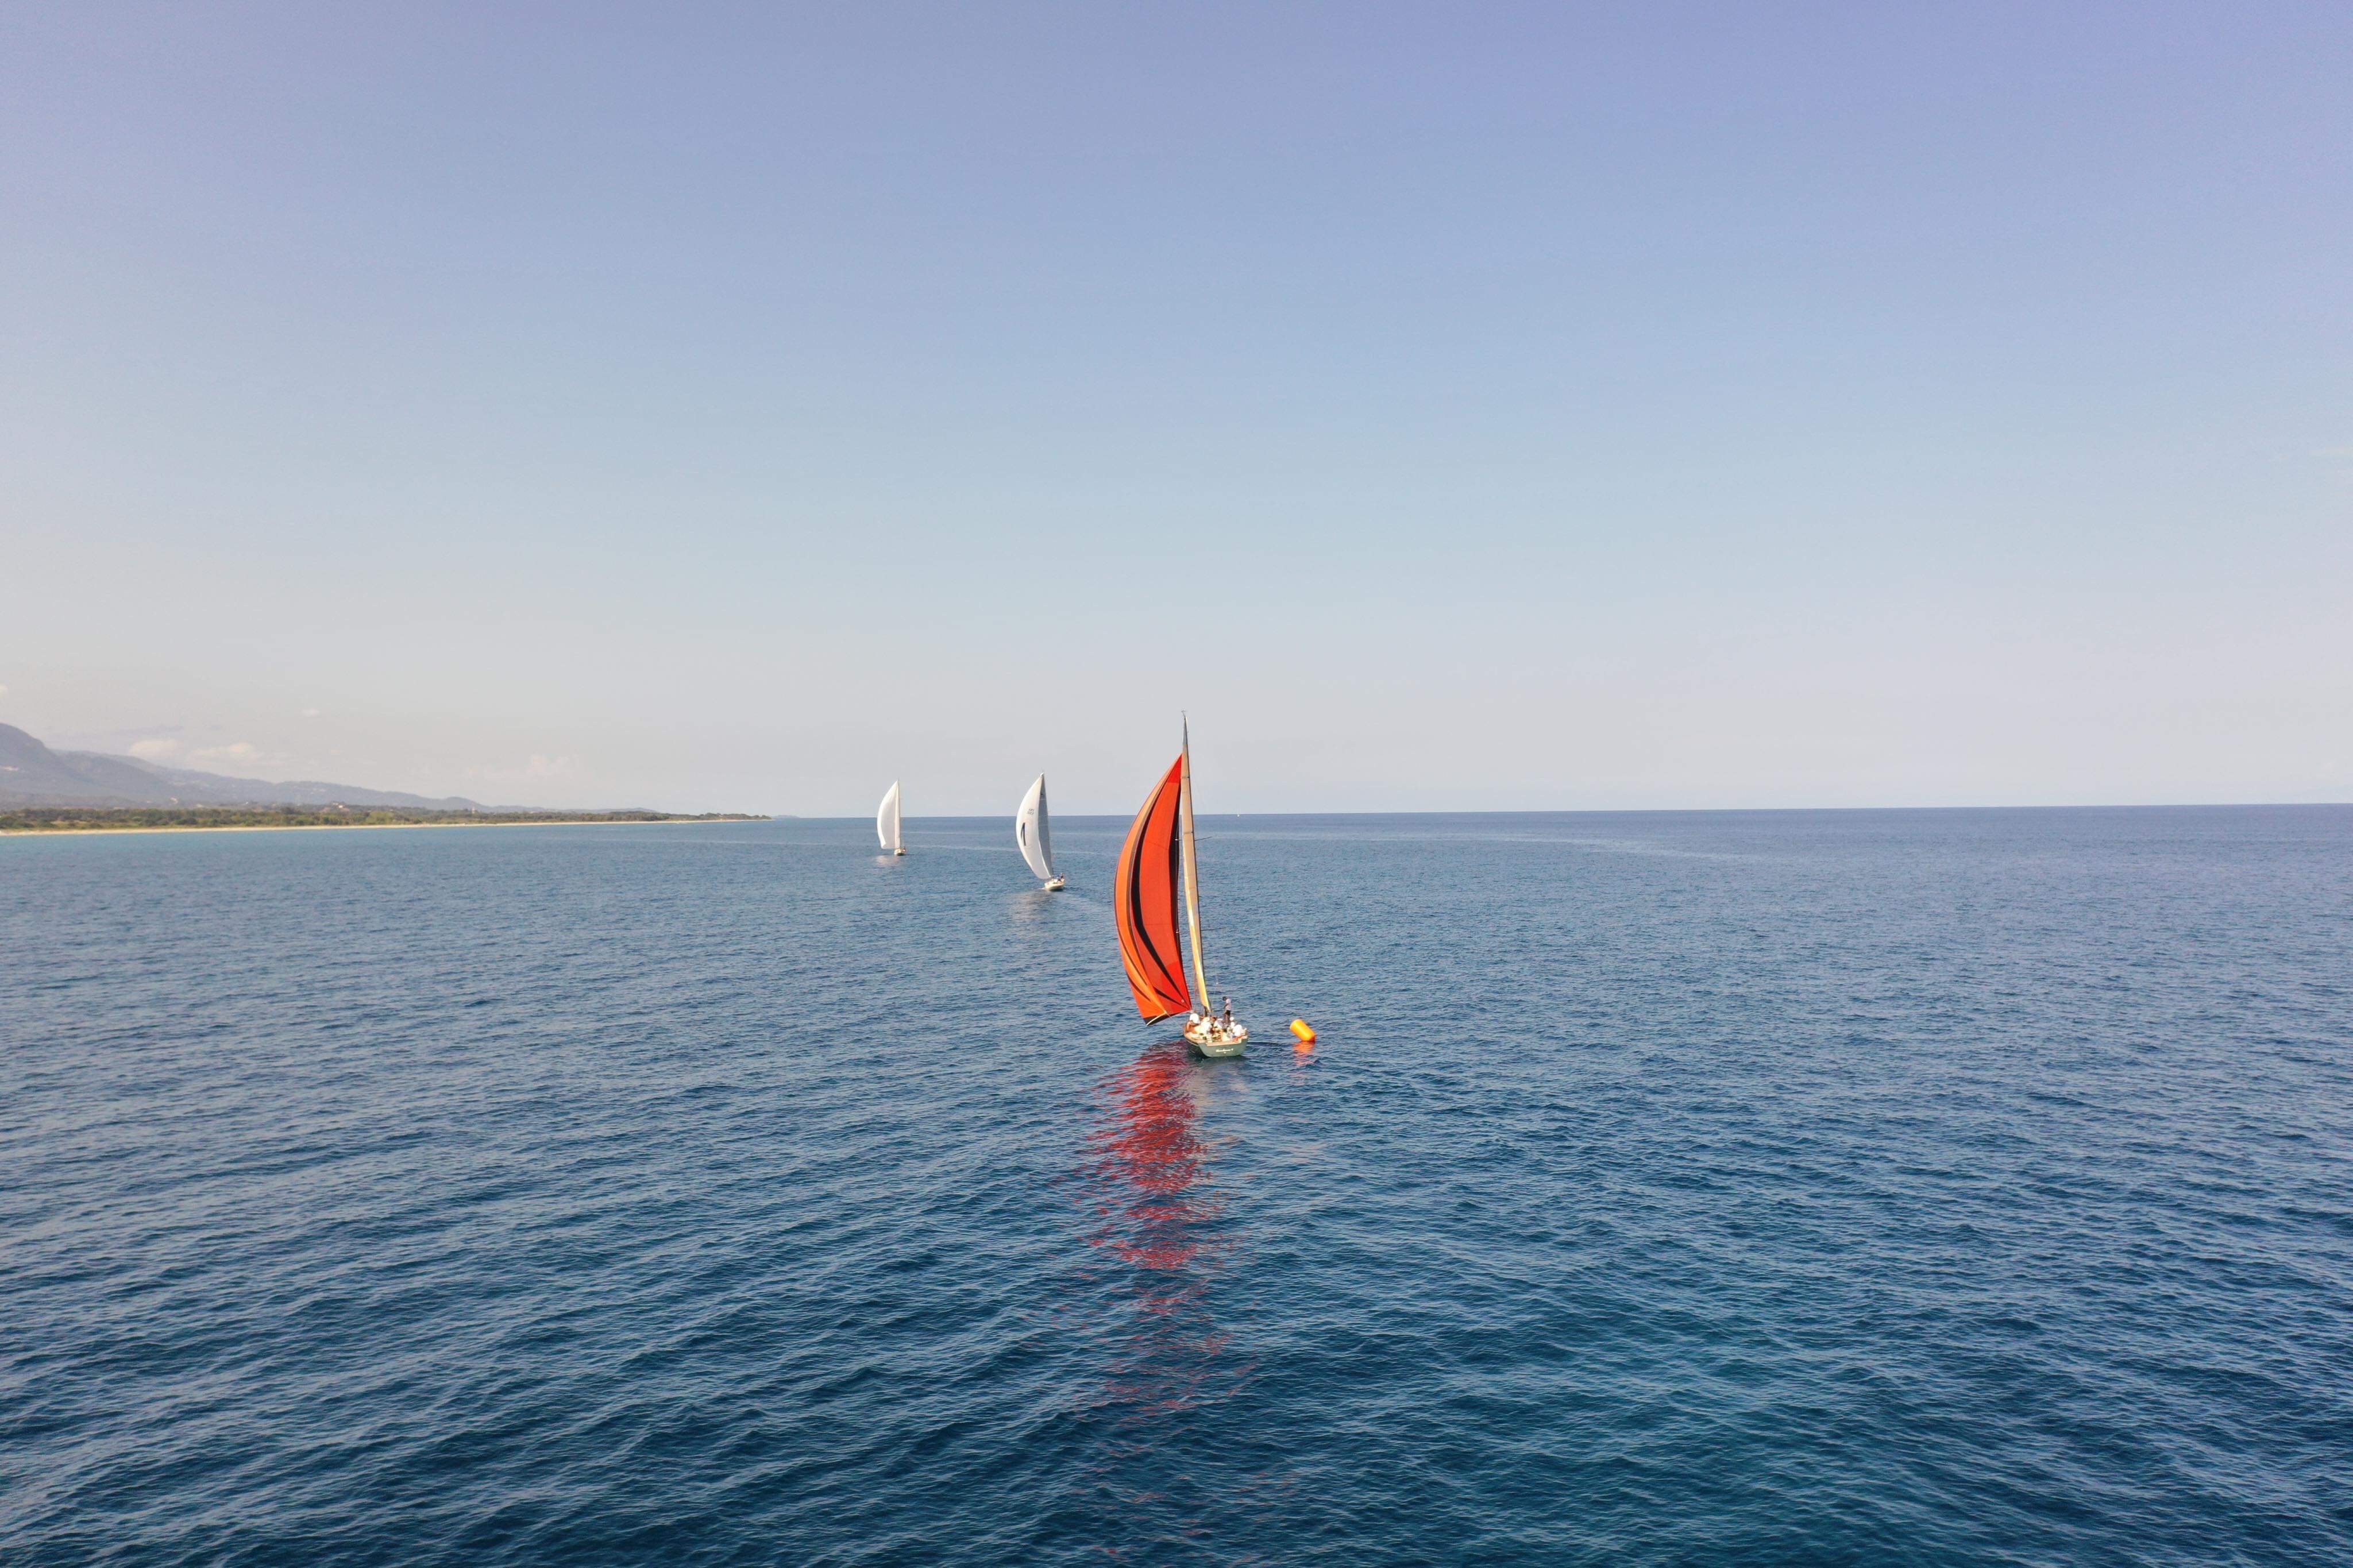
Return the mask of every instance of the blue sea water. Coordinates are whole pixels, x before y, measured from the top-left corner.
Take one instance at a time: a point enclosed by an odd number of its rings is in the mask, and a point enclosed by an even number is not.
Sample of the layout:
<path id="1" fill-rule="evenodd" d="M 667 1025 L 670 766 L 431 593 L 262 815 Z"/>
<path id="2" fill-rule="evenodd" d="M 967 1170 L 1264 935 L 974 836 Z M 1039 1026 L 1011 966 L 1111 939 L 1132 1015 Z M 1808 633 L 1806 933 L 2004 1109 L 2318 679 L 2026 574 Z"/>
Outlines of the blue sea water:
<path id="1" fill-rule="evenodd" d="M 913 822 L 909 858 L 881 861 L 860 822 L 0 840 L 0 1559 L 11 1563 L 2347 1563 L 2353 1552 L 2353 810 L 2236 809 L 1204 819 L 1212 969 L 1261 1041 L 1244 1061 L 1204 1063 L 1129 1006 L 1103 894 L 1121 823 L 1058 822 L 1071 892 L 1037 893 L 1002 822 Z M 1308 1054 L 1282 1028 L 1295 1013 L 1324 1031 Z"/>

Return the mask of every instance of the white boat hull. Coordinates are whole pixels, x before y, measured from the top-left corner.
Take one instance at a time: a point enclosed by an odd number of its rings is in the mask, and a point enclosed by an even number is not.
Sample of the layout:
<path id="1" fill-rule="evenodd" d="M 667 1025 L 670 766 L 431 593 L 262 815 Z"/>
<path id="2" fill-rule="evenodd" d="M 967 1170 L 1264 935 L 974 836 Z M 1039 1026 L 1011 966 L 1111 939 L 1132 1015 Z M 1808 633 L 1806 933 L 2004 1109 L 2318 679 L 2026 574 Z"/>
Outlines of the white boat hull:
<path id="1" fill-rule="evenodd" d="M 1242 1056 L 1249 1036 L 1247 1028 L 1237 1024 L 1229 1030 L 1219 1026 L 1208 1020 L 1198 1018 L 1187 1023 L 1184 1032 L 1188 1042 L 1205 1057 L 1219 1058 Z"/>
<path id="2" fill-rule="evenodd" d="M 1058 876 L 1045 882 L 1042 890 L 1051 892 L 1056 892 L 1063 890 L 1066 885 L 1065 879 Z"/>

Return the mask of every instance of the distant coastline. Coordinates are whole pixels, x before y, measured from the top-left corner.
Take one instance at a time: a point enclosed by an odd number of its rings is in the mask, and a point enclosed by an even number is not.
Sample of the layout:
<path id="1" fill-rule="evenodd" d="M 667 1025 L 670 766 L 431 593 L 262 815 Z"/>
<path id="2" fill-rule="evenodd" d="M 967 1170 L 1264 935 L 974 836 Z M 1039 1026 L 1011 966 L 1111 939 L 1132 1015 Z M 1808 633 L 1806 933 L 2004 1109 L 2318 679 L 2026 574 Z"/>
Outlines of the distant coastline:
<path id="1" fill-rule="evenodd" d="M 66 806 L 0 809 L 0 836 L 60 836 L 133 833 L 539 826 L 608 826 L 768 821 L 755 813 L 674 814 L 632 810 L 596 812 L 532 811 L 443 811 L 383 807 L 204 808 L 100 808 Z"/>

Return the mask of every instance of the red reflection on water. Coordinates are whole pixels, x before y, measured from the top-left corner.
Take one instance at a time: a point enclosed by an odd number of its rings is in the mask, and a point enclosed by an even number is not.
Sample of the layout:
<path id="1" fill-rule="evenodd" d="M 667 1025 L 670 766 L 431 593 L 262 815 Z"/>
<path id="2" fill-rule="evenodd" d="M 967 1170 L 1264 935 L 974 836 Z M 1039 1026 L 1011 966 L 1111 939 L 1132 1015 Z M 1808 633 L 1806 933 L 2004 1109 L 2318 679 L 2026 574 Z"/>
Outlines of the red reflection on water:
<path id="1" fill-rule="evenodd" d="M 1086 1272 L 1114 1315 L 1097 1392 L 1084 1401 L 1084 1415 L 1100 1442 L 1088 1465 L 1095 1492 L 1109 1500 L 1102 1553 L 1113 1561 L 1163 1562 L 1197 1554 L 1229 1524 L 1235 1492 L 1230 1486 L 1168 1485 L 1170 1463 L 1219 1439 L 1219 1412 L 1241 1396 L 1257 1371 L 1218 1320 L 1244 1283 L 1236 1264 L 1241 1248 L 1212 1163 L 1226 1137 L 1214 1145 L 1202 1128 L 1206 1106 L 1231 1107 L 1244 1086 L 1242 1063 L 1204 1063 L 1180 1040 L 1155 1045 L 1101 1084 L 1079 1183 L 1092 1219 L 1085 1237 L 1108 1267 Z M 1263 1502 L 1246 1495 L 1240 1507 L 1267 1511 Z"/>
<path id="2" fill-rule="evenodd" d="M 1209 1149 L 1199 1130 L 1202 1069 L 1181 1041 L 1156 1045 L 1104 1083 L 1102 1100 L 1104 1115 L 1088 1137 L 1087 1185 L 1096 1221 L 1087 1236 L 1092 1245 L 1140 1271 L 1133 1279 L 1132 1304 L 1139 1315 L 1138 1330 L 1107 1372 L 1105 1394 L 1134 1420 L 1166 1416 L 1227 1393 L 1245 1369 L 1225 1363 L 1229 1337 L 1215 1323 L 1205 1299 L 1227 1244 L 1219 1234 L 1223 1205 L 1210 1192 Z"/>
<path id="3" fill-rule="evenodd" d="M 1205 1245 L 1200 1227 L 1216 1215 L 1216 1203 L 1195 1190 L 1207 1183 L 1207 1149 L 1199 1134 L 1190 1057 L 1182 1043 L 1156 1045 L 1107 1082 L 1103 1095 L 1111 1115 L 1088 1138 L 1098 1215 L 1103 1223 L 1090 1238 L 1128 1263 L 1157 1270 L 1178 1270 L 1196 1260 Z"/>

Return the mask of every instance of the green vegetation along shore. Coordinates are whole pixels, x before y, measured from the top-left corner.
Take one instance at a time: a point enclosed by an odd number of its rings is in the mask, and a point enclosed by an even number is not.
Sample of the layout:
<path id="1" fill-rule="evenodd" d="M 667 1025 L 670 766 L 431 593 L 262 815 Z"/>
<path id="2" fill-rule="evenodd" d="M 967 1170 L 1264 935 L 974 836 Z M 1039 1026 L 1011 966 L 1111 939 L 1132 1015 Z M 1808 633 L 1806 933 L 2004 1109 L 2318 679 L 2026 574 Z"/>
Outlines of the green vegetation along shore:
<path id="1" fill-rule="evenodd" d="M 375 806 L 331 807 L 26 807 L 0 810 L 0 833 L 39 833 L 204 829 L 241 829 L 762 821 L 768 818 L 750 814 L 680 815 L 641 810 L 592 812 L 435 810 Z"/>

